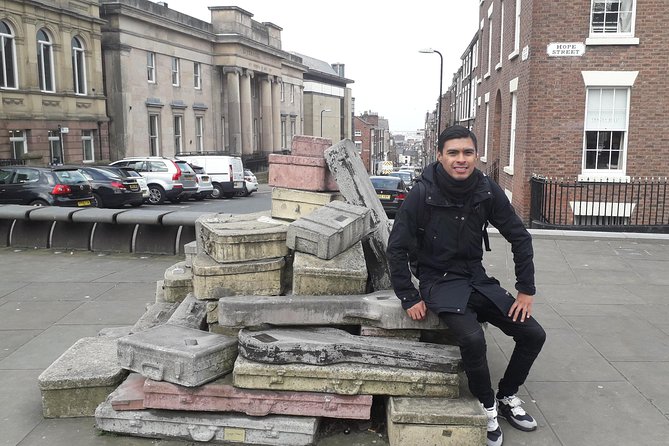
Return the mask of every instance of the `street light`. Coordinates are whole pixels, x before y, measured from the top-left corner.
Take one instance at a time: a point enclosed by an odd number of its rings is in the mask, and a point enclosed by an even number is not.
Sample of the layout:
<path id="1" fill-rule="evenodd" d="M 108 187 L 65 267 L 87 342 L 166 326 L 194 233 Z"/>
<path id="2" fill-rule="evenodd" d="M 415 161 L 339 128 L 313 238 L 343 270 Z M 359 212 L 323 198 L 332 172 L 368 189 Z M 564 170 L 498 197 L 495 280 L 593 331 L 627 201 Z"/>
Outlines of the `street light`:
<path id="1" fill-rule="evenodd" d="M 439 137 L 441 129 L 440 130 L 441 116 L 441 111 L 442 91 L 443 69 L 443 58 L 442 54 L 438 51 L 431 48 L 423 49 L 419 50 L 420 53 L 436 53 L 439 55 L 440 59 L 439 97 L 438 102 L 437 128 L 437 138 Z"/>
<path id="2" fill-rule="evenodd" d="M 323 113 L 326 112 L 331 112 L 331 110 L 329 109 L 322 109 L 320 113 L 320 135 L 322 138 L 323 134 Z"/>

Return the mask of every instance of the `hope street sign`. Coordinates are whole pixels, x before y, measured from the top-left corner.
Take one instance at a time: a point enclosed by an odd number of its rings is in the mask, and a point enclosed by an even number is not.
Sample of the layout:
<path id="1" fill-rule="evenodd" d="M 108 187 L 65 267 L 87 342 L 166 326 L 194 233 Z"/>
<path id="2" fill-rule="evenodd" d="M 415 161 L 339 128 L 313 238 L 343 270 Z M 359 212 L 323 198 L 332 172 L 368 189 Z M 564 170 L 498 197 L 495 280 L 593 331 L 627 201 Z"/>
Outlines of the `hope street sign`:
<path id="1" fill-rule="evenodd" d="M 549 57 L 567 57 L 582 56 L 585 52 L 585 44 L 579 42 L 563 43 L 560 42 L 556 43 L 552 43 L 548 44 L 547 49 L 547 53 Z"/>

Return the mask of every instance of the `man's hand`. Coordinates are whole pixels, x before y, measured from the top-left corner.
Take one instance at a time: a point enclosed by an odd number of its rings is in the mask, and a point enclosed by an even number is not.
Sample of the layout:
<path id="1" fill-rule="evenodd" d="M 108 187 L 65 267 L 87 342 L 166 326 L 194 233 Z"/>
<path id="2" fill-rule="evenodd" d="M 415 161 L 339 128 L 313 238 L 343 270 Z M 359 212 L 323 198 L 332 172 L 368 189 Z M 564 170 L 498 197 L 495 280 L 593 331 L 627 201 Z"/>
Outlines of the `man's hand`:
<path id="1" fill-rule="evenodd" d="M 508 314 L 509 318 L 510 316 L 514 322 L 520 317 L 520 322 L 524 322 L 526 318 L 530 318 L 531 317 L 533 301 L 533 296 L 532 296 L 519 292 L 518 293 L 517 297 Z"/>
<path id="2" fill-rule="evenodd" d="M 406 310 L 408 315 L 410 316 L 412 320 L 422 320 L 425 318 L 427 311 L 425 303 L 421 299 L 421 301 Z"/>

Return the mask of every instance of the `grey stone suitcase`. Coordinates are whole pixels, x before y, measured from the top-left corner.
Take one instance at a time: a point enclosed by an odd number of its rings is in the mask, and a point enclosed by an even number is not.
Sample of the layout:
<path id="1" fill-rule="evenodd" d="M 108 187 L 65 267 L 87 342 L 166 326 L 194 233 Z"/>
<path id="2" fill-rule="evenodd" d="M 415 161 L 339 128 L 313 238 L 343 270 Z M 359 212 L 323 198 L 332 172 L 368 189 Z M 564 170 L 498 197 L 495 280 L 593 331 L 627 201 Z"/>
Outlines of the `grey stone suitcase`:
<path id="1" fill-rule="evenodd" d="M 424 329 L 447 328 L 434 313 L 429 312 L 423 321 L 413 321 L 401 307 L 401 303 L 392 290 L 388 290 L 364 295 L 300 296 L 242 296 L 226 297 L 219 300 L 218 313 L 218 324 L 227 327 L 253 327 L 265 324 L 282 325 L 363 325 L 389 329 Z"/>
<path id="2" fill-rule="evenodd" d="M 293 266 L 293 294 L 298 295 L 350 295 L 365 293 L 368 276 L 362 243 L 358 241 L 355 245 L 330 260 L 324 260 L 313 255 L 299 252 L 295 252 Z"/>
<path id="3" fill-rule="evenodd" d="M 288 247 L 296 251 L 314 255 L 322 259 L 329 260 L 348 249 L 367 235 L 371 228 L 370 211 L 365 207 L 348 204 L 342 201 L 334 201 L 295 221 L 288 226 L 286 237 L 286 243 Z"/>
<path id="4" fill-rule="evenodd" d="M 215 379 L 228 373 L 232 370 L 237 353 L 238 342 L 236 338 L 180 326 L 166 324 L 118 339 L 118 359 L 121 367 L 139 373 L 148 378 L 159 381 L 163 380 L 188 387 L 194 387 Z"/>
<path id="5" fill-rule="evenodd" d="M 334 393 L 342 395 L 356 395 L 360 394 L 379 395 L 457 398 L 459 394 L 459 378 L 457 374 L 431 371 L 406 369 L 385 366 L 351 363 L 342 363 L 327 365 L 289 364 L 276 364 L 260 363 L 238 356 L 233 372 L 233 383 L 235 387 L 254 389 L 287 390 Z"/>
<path id="6" fill-rule="evenodd" d="M 326 327 L 319 328 L 275 328 L 253 331 L 246 329 L 239 331 L 239 354 L 252 361 L 277 364 L 300 363 L 304 364 L 323 365 L 347 362 L 352 362 L 370 365 L 383 365 L 395 367 L 454 373 L 459 373 L 461 366 L 461 357 L 458 347 L 395 339 L 373 338 L 353 335 L 343 330 Z"/>
<path id="7" fill-rule="evenodd" d="M 146 380 L 143 387 L 143 403 L 145 408 L 194 411 L 238 412 L 253 416 L 264 416 L 270 414 L 306 416 L 322 416 L 331 418 L 370 419 L 372 395 L 339 395 L 327 393 L 242 389 L 232 386 L 232 375 L 227 375 L 214 381 L 195 388 L 188 388 L 165 382 Z"/>
<path id="8" fill-rule="evenodd" d="M 218 443 L 300 446 L 313 444 L 318 429 L 319 419 L 315 417 L 296 417 L 275 415 L 263 417 L 251 417 L 237 414 L 215 413 L 205 413 L 161 410 L 141 410 L 115 411 L 108 400 L 98 406 L 95 412 L 96 427 L 104 431 L 142 437 Z"/>
<path id="9" fill-rule="evenodd" d="M 404 446 L 408 445 L 417 446 L 478 446 L 486 444 L 487 424 L 487 418 L 477 399 L 470 396 L 455 399 L 433 398 L 407 398 L 389 397 L 386 405 L 387 423 L 387 429 L 390 446 Z"/>

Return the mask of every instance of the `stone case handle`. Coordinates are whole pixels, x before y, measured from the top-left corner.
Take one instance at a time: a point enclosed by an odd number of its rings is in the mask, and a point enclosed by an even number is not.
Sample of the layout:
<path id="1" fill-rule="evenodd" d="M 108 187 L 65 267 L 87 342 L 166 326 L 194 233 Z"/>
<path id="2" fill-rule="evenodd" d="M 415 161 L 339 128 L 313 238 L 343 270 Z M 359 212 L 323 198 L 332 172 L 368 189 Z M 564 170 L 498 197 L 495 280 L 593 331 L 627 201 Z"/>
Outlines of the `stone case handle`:
<path id="1" fill-rule="evenodd" d="M 339 394 L 352 395 L 360 394 L 360 390 L 364 382 L 360 380 L 353 381 L 331 380 L 330 379 L 330 383 L 335 392 Z"/>
<path id="2" fill-rule="evenodd" d="M 207 442 L 213 439 L 216 434 L 218 430 L 218 427 L 212 426 L 206 426 L 188 425 L 187 428 L 191 437 L 194 441 L 203 442 Z"/>

